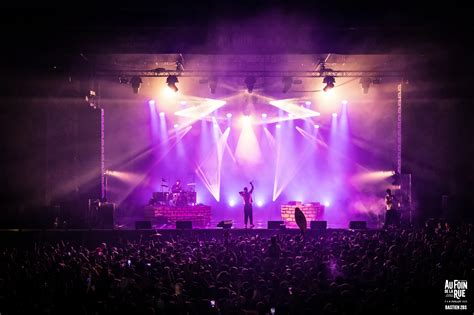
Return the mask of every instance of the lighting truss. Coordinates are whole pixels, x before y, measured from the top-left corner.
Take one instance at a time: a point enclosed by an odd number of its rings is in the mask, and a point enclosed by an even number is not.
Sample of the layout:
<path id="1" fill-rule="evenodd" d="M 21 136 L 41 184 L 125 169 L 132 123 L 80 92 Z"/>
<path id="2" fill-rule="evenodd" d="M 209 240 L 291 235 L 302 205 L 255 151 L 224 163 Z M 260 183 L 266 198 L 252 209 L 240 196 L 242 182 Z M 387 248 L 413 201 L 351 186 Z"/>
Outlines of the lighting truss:
<path id="1" fill-rule="evenodd" d="M 385 78 L 389 77 L 394 78 L 402 78 L 405 76 L 402 72 L 393 70 L 383 71 L 336 71 L 332 70 L 320 71 L 221 71 L 193 70 L 179 71 L 162 69 L 146 70 L 126 70 L 126 71 L 107 69 L 98 69 L 95 73 L 95 77 L 131 77 L 135 76 L 146 77 L 166 77 L 171 76 L 196 78 L 209 77 L 225 77 L 234 78 L 242 77 L 244 78 L 250 76 L 263 78 L 276 77 L 287 77 L 314 78 L 330 76 L 334 77 L 357 78 L 367 77 L 372 78 Z"/>

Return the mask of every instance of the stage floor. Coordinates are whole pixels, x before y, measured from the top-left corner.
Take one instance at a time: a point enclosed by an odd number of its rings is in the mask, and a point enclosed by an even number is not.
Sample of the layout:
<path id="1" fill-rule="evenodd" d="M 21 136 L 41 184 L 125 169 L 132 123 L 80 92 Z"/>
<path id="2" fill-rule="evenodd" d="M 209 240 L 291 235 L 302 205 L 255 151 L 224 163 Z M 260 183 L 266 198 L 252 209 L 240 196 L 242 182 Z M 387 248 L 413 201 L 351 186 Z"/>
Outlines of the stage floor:
<path id="1" fill-rule="evenodd" d="M 135 222 L 143 220 L 143 218 L 139 217 L 121 217 L 116 219 L 116 226 L 118 229 L 135 230 Z M 254 229 L 256 230 L 267 229 L 268 225 L 268 221 L 276 220 L 272 219 L 267 220 L 255 219 L 254 222 Z M 339 223 L 334 223 L 329 220 L 327 222 L 327 227 L 330 229 L 348 229 L 349 223 L 343 222 L 345 223 L 337 222 Z M 194 229 L 216 229 L 218 224 L 220 220 L 211 219 L 210 223 L 205 226 L 193 226 Z M 168 224 L 153 224 L 153 229 L 175 229 L 174 223 L 170 223 Z M 381 229 L 383 225 L 383 222 L 373 222 L 367 221 L 367 227 L 371 229 Z M 234 220 L 233 221 L 232 229 L 244 229 L 245 227 L 243 220 L 238 221 Z M 308 229 L 309 227 L 309 221 L 308 223 Z M 280 220 L 282 219 L 275 219 Z"/>

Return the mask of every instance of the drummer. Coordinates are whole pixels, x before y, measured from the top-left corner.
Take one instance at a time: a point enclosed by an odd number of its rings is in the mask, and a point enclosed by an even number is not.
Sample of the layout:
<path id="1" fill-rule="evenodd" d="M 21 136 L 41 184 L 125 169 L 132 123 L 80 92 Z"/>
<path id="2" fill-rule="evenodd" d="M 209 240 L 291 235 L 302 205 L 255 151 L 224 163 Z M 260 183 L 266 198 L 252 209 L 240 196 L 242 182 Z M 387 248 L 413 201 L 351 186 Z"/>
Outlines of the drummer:
<path id="1" fill-rule="evenodd" d="M 181 186 L 181 180 L 178 179 L 175 184 L 174 183 L 171 189 L 171 192 L 174 193 L 179 193 L 183 191 L 182 187 Z"/>

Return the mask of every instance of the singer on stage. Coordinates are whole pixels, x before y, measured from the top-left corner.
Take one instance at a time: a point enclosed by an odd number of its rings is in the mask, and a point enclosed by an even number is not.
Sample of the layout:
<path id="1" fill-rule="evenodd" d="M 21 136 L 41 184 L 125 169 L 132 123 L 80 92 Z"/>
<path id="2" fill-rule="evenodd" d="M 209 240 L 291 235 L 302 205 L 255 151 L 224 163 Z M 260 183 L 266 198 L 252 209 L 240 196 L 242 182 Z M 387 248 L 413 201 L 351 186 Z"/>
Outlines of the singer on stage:
<path id="1" fill-rule="evenodd" d="M 253 202 L 252 195 L 254 188 L 254 186 L 252 182 L 250 182 L 251 188 L 249 192 L 247 187 L 244 187 L 244 190 L 239 192 L 239 193 L 243 199 L 244 205 L 244 218 L 245 228 L 247 228 L 247 223 L 249 219 L 250 221 L 250 228 L 254 228 L 253 219 L 253 213 L 252 204 Z"/>

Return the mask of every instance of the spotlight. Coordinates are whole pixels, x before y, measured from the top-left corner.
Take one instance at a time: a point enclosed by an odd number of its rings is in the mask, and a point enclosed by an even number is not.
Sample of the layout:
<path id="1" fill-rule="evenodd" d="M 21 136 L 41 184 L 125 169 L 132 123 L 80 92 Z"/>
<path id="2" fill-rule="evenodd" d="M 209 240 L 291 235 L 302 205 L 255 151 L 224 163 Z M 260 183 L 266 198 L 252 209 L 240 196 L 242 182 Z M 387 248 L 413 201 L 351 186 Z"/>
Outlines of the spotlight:
<path id="1" fill-rule="evenodd" d="M 105 170 L 105 175 L 113 175 L 111 176 L 115 175 L 115 171 L 109 170 Z"/>
<path id="2" fill-rule="evenodd" d="M 281 126 L 280 124 L 276 124 L 275 126 L 278 130 L 279 128 L 280 130 Z"/>
<path id="3" fill-rule="evenodd" d="M 327 200 L 324 204 L 325 207 L 329 207 L 330 206 L 330 202 L 328 201 Z"/>
<path id="4" fill-rule="evenodd" d="M 368 94 L 369 88 L 370 87 L 372 83 L 372 79 L 370 78 L 361 78 L 359 84 L 360 82 L 364 94 Z"/>
<path id="5" fill-rule="evenodd" d="M 305 105 L 310 106 L 312 104 L 311 101 L 305 101 Z"/>
<path id="6" fill-rule="evenodd" d="M 174 123 L 174 128 L 178 128 L 179 126 L 180 125 L 176 123 L 175 125 Z"/>
<path id="7" fill-rule="evenodd" d="M 262 207 L 263 205 L 263 201 L 261 200 L 259 200 L 256 202 L 258 207 Z"/>
<path id="8" fill-rule="evenodd" d="M 326 76 L 325 78 L 324 76 L 323 83 L 327 85 L 323 88 L 323 91 L 326 92 L 331 89 L 334 88 L 335 84 L 335 78 L 331 76 Z"/>
<path id="9" fill-rule="evenodd" d="M 232 117 L 232 113 L 227 113 L 226 116 L 227 118 L 231 118 Z"/>
<path id="10" fill-rule="evenodd" d="M 247 115 L 244 115 L 242 118 L 242 123 L 243 127 L 250 126 L 251 124 L 251 116 Z"/>
<path id="11" fill-rule="evenodd" d="M 160 117 L 164 117 L 165 115 L 165 113 L 164 112 L 160 112 L 159 115 Z"/>
<path id="12" fill-rule="evenodd" d="M 142 83 L 142 79 L 141 78 L 137 76 L 133 76 L 130 81 L 131 87 L 132 85 L 133 92 L 134 94 L 138 94 L 140 88 Z"/>
<path id="13" fill-rule="evenodd" d="M 168 87 L 174 91 L 175 92 L 179 91 L 178 90 L 178 86 L 177 88 L 176 83 L 179 83 L 177 76 L 173 75 L 169 75 L 171 76 L 168 76 L 166 82 Z"/>
<path id="14" fill-rule="evenodd" d="M 341 102 L 343 105 L 347 105 L 348 103 L 348 101 L 346 100 L 342 100 Z"/>
<path id="15" fill-rule="evenodd" d="M 400 186 L 401 184 L 401 179 L 400 175 L 396 170 L 392 176 L 391 175 L 392 185 L 396 186 Z"/>
<path id="16" fill-rule="evenodd" d="M 154 106 L 156 104 L 155 100 L 151 99 L 153 100 L 149 100 L 149 102 L 148 102 L 150 106 Z"/>
<path id="17" fill-rule="evenodd" d="M 332 117 L 337 117 L 338 115 L 335 111 L 333 114 L 332 112 Z"/>
<path id="18" fill-rule="evenodd" d="M 249 77 L 246 77 L 245 81 L 244 81 L 246 85 L 248 93 L 252 93 L 255 85 L 256 81 L 255 77 L 251 76 L 247 76 Z"/>
<path id="19" fill-rule="evenodd" d="M 185 101 L 181 101 L 180 103 L 181 105 L 185 105 L 188 103 Z"/>
<path id="20" fill-rule="evenodd" d="M 315 129 L 319 129 L 321 127 L 317 124 L 315 124 L 314 127 Z"/>
<path id="21" fill-rule="evenodd" d="M 263 119 L 265 119 L 269 116 L 265 113 L 261 113 L 263 114 L 261 115 Z"/>
<path id="22" fill-rule="evenodd" d="M 217 85 L 218 79 L 216 77 L 212 77 L 210 78 L 209 79 L 209 83 L 208 81 L 210 92 L 211 94 L 215 94 L 216 92 Z"/>
<path id="23" fill-rule="evenodd" d="M 288 76 L 284 77 L 283 77 L 282 81 L 283 85 L 283 93 L 287 93 L 290 89 L 293 83 L 293 78 Z"/>
<path id="24" fill-rule="evenodd" d="M 230 207 L 234 207 L 236 203 L 235 200 L 231 199 L 231 201 L 230 199 L 228 203 Z"/>

